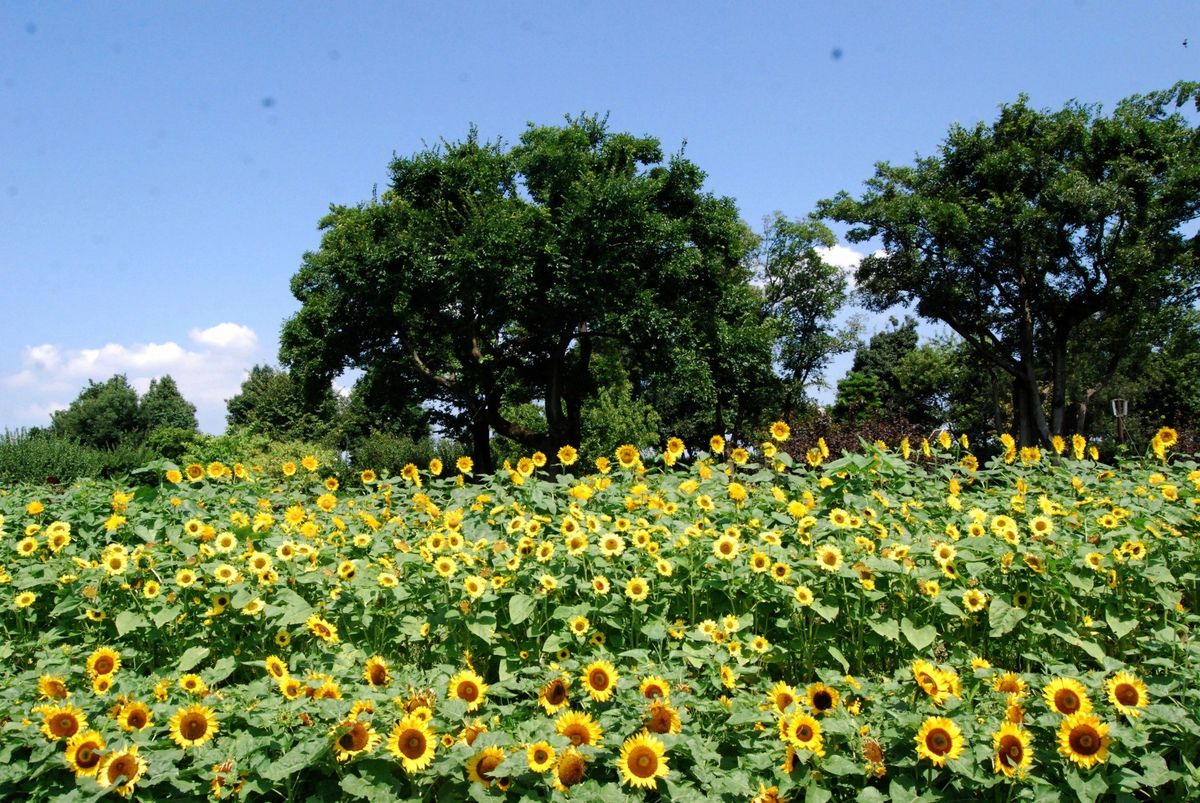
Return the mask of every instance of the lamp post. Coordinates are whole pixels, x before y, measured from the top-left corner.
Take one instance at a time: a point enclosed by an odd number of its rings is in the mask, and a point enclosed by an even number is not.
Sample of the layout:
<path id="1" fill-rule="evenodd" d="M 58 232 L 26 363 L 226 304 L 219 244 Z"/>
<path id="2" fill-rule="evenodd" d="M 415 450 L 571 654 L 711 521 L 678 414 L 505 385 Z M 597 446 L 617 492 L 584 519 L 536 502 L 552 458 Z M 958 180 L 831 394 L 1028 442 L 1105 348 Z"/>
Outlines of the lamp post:
<path id="1" fill-rule="evenodd" d="M 1112 411 L 1117 423 L 1117 430 L 1119 442 L 1125 444 L 1125 435 L 1124 420 L 1128 413 L 1128 399 L 1113 398 L 1111 403 L 1112 407 Z"/>

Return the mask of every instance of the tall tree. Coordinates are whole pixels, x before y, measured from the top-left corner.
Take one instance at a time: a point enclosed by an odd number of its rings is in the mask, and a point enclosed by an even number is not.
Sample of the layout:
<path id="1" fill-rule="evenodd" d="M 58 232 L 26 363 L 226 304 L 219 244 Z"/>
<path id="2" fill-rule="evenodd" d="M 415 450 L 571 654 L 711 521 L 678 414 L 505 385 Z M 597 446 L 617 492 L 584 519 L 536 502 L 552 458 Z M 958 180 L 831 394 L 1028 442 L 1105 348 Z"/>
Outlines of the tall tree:
<path id="1" fill-rule="evenodd" d="M 765 314 L 777 325 L 776 357 L 786 388 L 785 408 L 794 413 L 806 401 L 808 388 L 813 385 L 834 356 L 854 348 L 858 341 L 858 328 L 854 321 L 838 329 L 833 322 L 848 298 L 848 280 L 841 269 L 823 260 L 818 247 L 830 248 L 837 243 L 833 232 L 817 219 L 788 220 L 781 212 L 766 218 L 763 234 L 751 255 L 751 264 L 763 289 Z"/>
<path id="2" fill-rule="evenodd" d="M 287 371 L 274 368 L 268 365 L 255 365 L 235 396 L 227 401 L 227 421 L 230 427 L 246 428 L 266 435 L 275 440 L 299 440 L 324 441 L 336 436 L 338 407 L 330 386 L 326 386 L 313 397 L 307 396 Z"/>
<path id="3" fill-rule="evenodd" d="M 125 440 L 142 441 L 146 430 L 136 390 L 130 385 L 125 375 L 115 375 L 101 384 L 91 380 L 67 409 L 55 412 L 52 417 L 52 427 L 56 434 L 77 439 L 84 445 L 101 448 L 113 447 Z"/>
<path id="4" fill-rule="evenodd" d="M 741 260 L 752 242 L 731 201 L 702 191 L 704 173 L 680 155 L 665 159 L 657 139 L 610 132 L 603 118 L 579 117 L 561 126 L 530 126 L 514 148 L 481 141 L 474 130 L 464 139 L 392 161 L 390 188 L 379 197 L 354 207 L 334 207 L 320 225 L 326 231 L 319 249 L 306 255 L 291 287 L 303 308 L 283 325 L 281 358 L 311 385 L 322 386 L 345 368 L 362 368 L 390 387 L 411 387 L 436 424 L 472 443 L 477 466 L 487 470 L 491 431 L 542 450 L 579 443 L 583 400 L 593 390 L 589 366 L 598 339 L 619 342 L 641 378 L 664 375 L 680 355 L 695 369 L 696 387 L 718 386 L 737 358 L 769 366 L 768 338 L 748 339 L 742 298 L 749 279 Z M 546 433 L 536 432 L 505 416 L 505 407 L 537 398 L 545 412 Z M 716 426 L 746 417 L 740 409 L 749 397 L 727 393 L 708 408 Z"/>
<path id="5" fill-rule="evenodd" d="M 922 317 L 944 321 L 978 354 L 1011 378 L 1015 428 L 1023 444 L 1064 432 L 1072 336 L 1084 321 L 1118 317 L 1131 308 L 1187 304 L 1196 296 L 1200 267 L 1200 237 L 1184 235 L 1183 227 L 1200 213 L 1200 131 L 1178 109 L 1190 104 L 1200 111 L 1200 83 L 1180 83 L 1168 90 L 1120 101 L 1111 116 L 1102 116 L 1099 107 L 1072 102 L 1058 112 L 1033 110 L 1025 97 L 1003 107 L 992 125 L 952 126 L 936 157 L 920 158 L 913 167 L 879 164 L 861 199 L 843 193 L 819 205 L 821 215 L 853 225 L 847 236 L 854 243 L 880 237 L 884 250 L 861 261 L 856 278 L 864 299 L 876 310 L 911 302 Z"/>
<path id="6" fill-rule="evenodd" d="M 147 431 L 163 427 L 169 427 L 194 431 L 198 429 L 195 405 L 189 402 L 182 396 L 173 378 L 168 374 L 159 379 L 152 379 L 146 394 L 140 399 L 140 409 Z"/>

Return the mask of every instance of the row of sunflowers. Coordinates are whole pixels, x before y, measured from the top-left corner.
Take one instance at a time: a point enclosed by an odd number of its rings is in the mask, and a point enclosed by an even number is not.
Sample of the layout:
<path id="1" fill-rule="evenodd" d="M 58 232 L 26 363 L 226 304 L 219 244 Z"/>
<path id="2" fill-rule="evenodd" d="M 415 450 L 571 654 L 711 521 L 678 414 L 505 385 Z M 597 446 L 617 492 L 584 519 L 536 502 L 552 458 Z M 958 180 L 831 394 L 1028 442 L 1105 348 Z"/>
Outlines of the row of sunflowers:
<path id="1" fill-rule="evenodd" d="M 780 446 L 790 435 L 782 422 L 756 448 L 732 448 L 720 437 L 691 450 L 676 438 L 654 451 L 626 446 L 586 467 L 573 448 L 526 457 L 491 476 L 473 476 L 470 460 L 408 467 L 398 476 L 336 476 L 310 456 L 276 466 L 155 464 L 136 487 L 96 481 L 0 489 L 0 796 L 73 802 L 111 794 L 141 799 L 454 800 L 906 801 L 948 799 L 1062 800 L 1200 795 L 1200 650 L 1195 641 L 1200 470 L 1194 460 L 1171 453 L 1175 433 L 1161 429 L 1145 456 L 1106 466 L 1077 438 L 1044 451 L 1003 441 L 996 457 L 981 464 L 964 437 L 864 446 L 837 459 L 818 443 L 796 464 Z"/>

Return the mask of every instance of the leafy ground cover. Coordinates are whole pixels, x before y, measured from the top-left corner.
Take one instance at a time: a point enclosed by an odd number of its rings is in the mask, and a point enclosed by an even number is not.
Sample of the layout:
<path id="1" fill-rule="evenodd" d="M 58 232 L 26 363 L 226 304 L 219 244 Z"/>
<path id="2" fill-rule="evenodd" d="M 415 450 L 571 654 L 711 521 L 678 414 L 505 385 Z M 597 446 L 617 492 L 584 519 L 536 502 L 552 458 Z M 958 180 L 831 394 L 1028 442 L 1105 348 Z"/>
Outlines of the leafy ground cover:
<path id="1" fill-rule="evenodd" d="M 674 439 L 654 453 L 629 446 L 584 468 L 572 449 L 522 459 L 491 477 L 471 477 L 470 461 L 405 468 L 399 476 L 330 477 L 314 457 L 274 466 L 153 464 L 136 487 L 87 479 L 66 487 L 20 485 L 0 491 L 0 795 L 68 801 L 117 794 L 144 799 L 595 800 L 1060 800 L 1200 795 L 1200 650 L 1194 641 L 1200 472 L 1194 460 L 1172 456 L 1173 432 L 1163 429 L 1146 456 L 1110 467 L 1089 456 L 1081 438 L 1045 452 L 1011 445 L 985 466 L 947 432 L 930 444 L 871 445 L 835 460 L 816 444 L 799 465 L 771 441 L 747 453 L 716 439 L 693 452 Z"/>

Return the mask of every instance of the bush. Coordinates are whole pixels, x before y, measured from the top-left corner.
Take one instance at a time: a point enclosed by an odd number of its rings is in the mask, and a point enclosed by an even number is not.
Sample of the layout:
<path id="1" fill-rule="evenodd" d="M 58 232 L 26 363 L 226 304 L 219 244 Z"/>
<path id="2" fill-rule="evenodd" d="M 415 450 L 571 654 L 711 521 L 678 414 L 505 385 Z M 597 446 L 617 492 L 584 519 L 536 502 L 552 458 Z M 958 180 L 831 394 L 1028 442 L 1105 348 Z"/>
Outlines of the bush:
<path id="1" fill-rule="evenodd" d="M 378 473 L 398 476 L 405 465 L 411 463 L 422 469 L 426 468 L 432 459 L 439 458 L 445 466 L 452 467 L 458 458 L 469 453 L 468 448 L 455 441 L 442 439 L 436 440 L 425 438 L 418 440 L 396 434 L 373 431 L 369 436 L 359 439 L 352 445 L 349 463 L 356 473 L 370 468 Z"/>
<path id="2" fill-rule="evenodd" d="M 78 478 L 93 477 L 99 475 L 102 465 L 101 453 L 82 445 L 78 440 L 57 436 L 45 431 L 33 433 L 23 430 L 12 432 L 6 431 L 0 438 L 0 481 L 6 484 L 27 483 L 69 483 Z"/>

